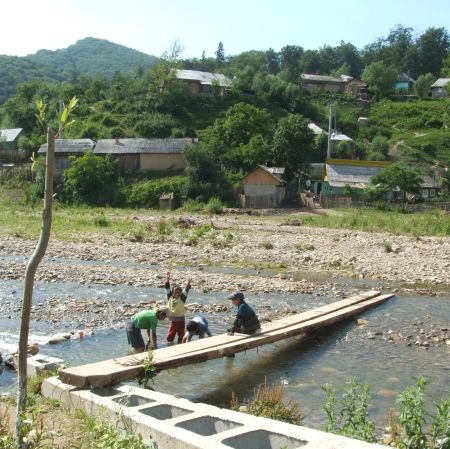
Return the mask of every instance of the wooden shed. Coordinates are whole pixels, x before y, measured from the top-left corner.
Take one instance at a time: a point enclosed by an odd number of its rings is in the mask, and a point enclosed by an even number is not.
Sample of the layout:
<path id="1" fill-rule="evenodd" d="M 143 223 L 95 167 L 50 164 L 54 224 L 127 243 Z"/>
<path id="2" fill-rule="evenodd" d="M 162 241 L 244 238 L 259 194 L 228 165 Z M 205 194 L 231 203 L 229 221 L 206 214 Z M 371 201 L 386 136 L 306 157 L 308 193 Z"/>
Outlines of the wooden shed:
<path id="1" fill-rule="evenodd" d="M 242 207 L 249 208 L 274 208 L 281 207 L 286 195 L 286 183 L 283 178 L 285 170 L 284 167 L 268 167 L 263 165 L 259 165 L 246 175 L 241 181 L 244 192 L 241 196 L 241 201 Z"/>
<path id="2" fill-rule="evenodd" d="M 165 210 L 169 209 L 170 210 L 174 210 L 175 208 L 174 193 L 172 192 L 170 193 L 164 193 L 160 196 L 159 201 L 159 207 L 161 210 Z"/>

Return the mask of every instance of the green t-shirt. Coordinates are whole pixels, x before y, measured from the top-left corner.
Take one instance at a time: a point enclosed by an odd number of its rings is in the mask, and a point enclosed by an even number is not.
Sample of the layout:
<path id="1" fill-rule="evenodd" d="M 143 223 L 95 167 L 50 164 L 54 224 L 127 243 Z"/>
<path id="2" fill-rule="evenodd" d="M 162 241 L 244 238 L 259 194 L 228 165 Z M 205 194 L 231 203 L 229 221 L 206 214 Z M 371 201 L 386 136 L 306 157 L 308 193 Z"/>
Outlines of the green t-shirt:
<path id="1" fill-rule="evenodd" d="M 139 329 L 149 329 L 156 330 L 157 322 L 156 311 L 152 310 L 143 310 L 134 315 L 131 319 L 135 327 Z"/>

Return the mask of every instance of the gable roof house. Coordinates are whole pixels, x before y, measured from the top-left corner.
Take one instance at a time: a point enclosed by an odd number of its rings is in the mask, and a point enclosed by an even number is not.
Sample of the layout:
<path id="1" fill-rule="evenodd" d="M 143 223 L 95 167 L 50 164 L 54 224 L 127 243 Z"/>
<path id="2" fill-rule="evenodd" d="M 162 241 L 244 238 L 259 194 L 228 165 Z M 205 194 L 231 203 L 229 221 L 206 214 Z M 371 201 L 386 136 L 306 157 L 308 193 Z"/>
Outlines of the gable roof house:
<path id="1" fill-rule="evenodd" d="M 244 192 L 241 196 L 241 201 L 242 207 L 249 208 L 273 208 L 280 207 L 285 199 L 286 191 L 286 182 L 283 180 L 285 169 L 284 167 L 268 167 L 264 165 L 259 165 L 243 177 L 241 181 Z"/>
<path id="2" fill-rule="evenodd" d="M 0 129 L 0 149 L 9 150 L 18 150 L 18 141 L 21 134 L 23 130 L 22 128 L 16 128 L 14 129 Z"/>
<path id="3" fill-rule="evenodd" d="M 393 89 L 397 92 L 404 92 L 408 94 L 412 93 L 414 88 L 415 80 L 408 75 L 408 74 L 403 72 L 398 75 L 397 80 L 394 84 Z"/>
<path id="4" fill-rule="evenodd" d="M 342 77 L 338 78 L 330 76 L 307 74 L 304 73 L 300 75 L 301 81 L 303 85 L 308 91 L 313 92 L 343 93 L 345 92 L 346 81 Z"/>
<path id="5" fill-rule="evenodd" d="M 185 168 L 185 162 L 184 151 L 189 147 L 197 143 L 197 139 L 187 138 L 162 138 L 158 139 L 154 138 L 118 138 L 114 139 L 102 139 L 97 142 L 93 153 L 99 155 L 111 154 L 118 160 L 120 169 L 125 172 L 142 171 L 181 170 Z"/>
<path id="6" fill-rule="evenodd" d="M 59 177 L 70 165 L 70 156 L 82 156 L 85 152 L 93 150 L 95 143 L 93 140 L 87 138 L 83 139 L 55 139 L 55 177 Z M 45 143 L 38 149 L 38 155 L 44 155 L 47 153 L 48 145 L 49 144 Z"/>
<path id="7" fill-rule="evenodd" d="M 231 80 L 223 74 L 191 70 L 179 69 L 175 71 L 175 78 L 187 82 L 191 90 L 192 95 L 206 92 L 210 92 L 212 86 L 214 85 L 218 87 L 222 96 L 231 86 Z"/>
<path id="8" fill-rule="evenodd" d="M 446 86 L 450 83 L 450 78 L 439 78 L 436 82 L 431 85 L 431 94 L 432 98 L 442 98 L 446 96 L 447 94 L 446 90 Z"/>

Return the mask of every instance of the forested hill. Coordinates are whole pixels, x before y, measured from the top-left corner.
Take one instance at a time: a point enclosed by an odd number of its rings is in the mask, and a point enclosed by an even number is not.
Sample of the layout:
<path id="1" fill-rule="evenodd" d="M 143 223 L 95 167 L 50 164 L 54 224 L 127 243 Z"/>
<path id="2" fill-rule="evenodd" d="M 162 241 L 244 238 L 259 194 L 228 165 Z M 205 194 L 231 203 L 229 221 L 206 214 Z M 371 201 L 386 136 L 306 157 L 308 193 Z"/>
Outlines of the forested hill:
<path id="1" fill-rule="evenodd" d="M 148 55 L 127 47 L 110 42 L 106 40 L 88 37 L 66 48 L 54 51 L 46 50 L 40 50 L 35 54 L 22 57 L 0 55 L 0 104 L 16 94 L 18 84 L 34 79 L 41 81 L 73 81 L 82 74 L 91 76 L 102 75 L 110 79 L 116 71 L 127 73 L 134 71 L 137 67 L 148 68 L 153 66 L 158 58 Z"/>

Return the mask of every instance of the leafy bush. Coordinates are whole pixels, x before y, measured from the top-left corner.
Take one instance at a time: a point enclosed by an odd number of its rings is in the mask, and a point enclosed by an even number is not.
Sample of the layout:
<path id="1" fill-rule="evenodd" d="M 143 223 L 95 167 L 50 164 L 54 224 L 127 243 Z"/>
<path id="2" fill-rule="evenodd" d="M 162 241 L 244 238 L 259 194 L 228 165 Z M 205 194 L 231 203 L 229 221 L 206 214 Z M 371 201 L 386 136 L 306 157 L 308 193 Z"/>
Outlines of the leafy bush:
<path id="1" fill-rule="evenodd" d="M 198 213 L 203 211 L 205 207 L 205 203 L 202 202 L 197 200 L 191 199 L 186 199 L 188 200 L 184 201 L 181 209 L 186 212 L 194 213 Z"/>
<path id="2" fill-rule="evenodd" d="M 72 158 L 72 165 L 64 172 L 65 180 L 62 194 L 63 200 L 72 203 L 85 203 L 89 205 L 120 205 L 123 201 L 119 186 L 119 175 L 117 162 L 107 155 L 105 158 L 95 155 L 90 151 L 79 158 Z"/>
<path id="3" fill-rule="evenodd" d="M 279 383 L 275 384 L 271 387 L 268 387 L 266 382 L 254 389 L 254 395 L 253 399 L 245 401 L 243 407 L 239 406 L 237 397 L 233 394 L 231 406 L 231 410 L 241 411 L 256 416 L 260 416 L 293 424 L 300 425 L 304 419 L 297 403 L 290 401 L 286 404 L 283 400 L 284 390 L 283 384 Z"/>
<path id="4" fill-rule="evenodd" d="M 210 214 L 214 214 L 219 215 L 217 214 L 222 214 L 224 206 L 220 199 L 216 197 L 212 197 L 214 198 L 210 198 L 208 202 L 205 206 L 205 211 Z"/>
<path id="5" fill-rule="evenodd" d="M 172 128 L 176 127 L 177 123 L 173 117 L 166 114 L 153 113 L 142 116 L 144 117 L 136 123 L 135 129 L 138 134 L 142 137 L 155 138 L 159 138 L 170 137 L 172 132 Z"/>
<path id="6" fill-rule="evenodd" d="M 159 208 L 159 199 L 162 194 L 165 193 L 173 192 L 175 198 L 180 198 L 184 185 L 185 179 L 181 176 L 174 176 L 163 178 L 144 181 L 131 185 L 127 193 L 127 204 L 132 207 L 147 208 Z"/>

